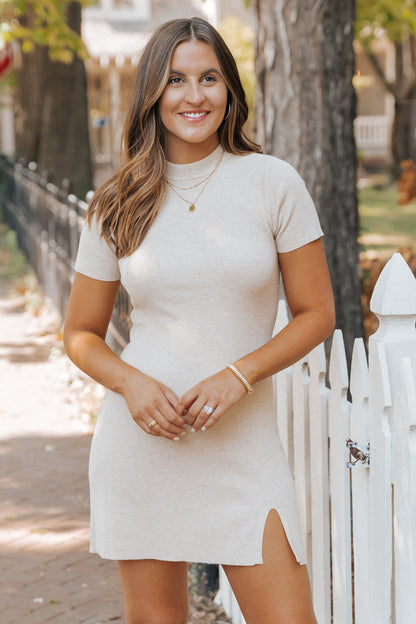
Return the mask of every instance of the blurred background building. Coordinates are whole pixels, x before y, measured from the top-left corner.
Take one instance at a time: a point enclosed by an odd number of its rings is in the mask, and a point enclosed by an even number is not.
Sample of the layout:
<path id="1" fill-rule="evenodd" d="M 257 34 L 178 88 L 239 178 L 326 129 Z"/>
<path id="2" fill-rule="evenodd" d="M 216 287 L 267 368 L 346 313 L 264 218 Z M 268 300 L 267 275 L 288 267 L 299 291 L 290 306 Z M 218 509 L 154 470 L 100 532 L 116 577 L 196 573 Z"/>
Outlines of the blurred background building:
<path id="1" fill-rule="evenodd" d="M 180 0 L 176 3 L 169 0 L 98 0 L 95 4 L 83 10 L 82 23 L 82 35 L 89 53 L 86 63 L 88 82 L 89 129 L 94 175 L 94 187 L 110 175 L 119 164 L 121 130 L 125 116 L 129 92 L 132 85 L 138 58 L 150 32 L 164 21 L 178 17 L 200 16 L 210 21 L 220 30 L 236 57 L 251 107 L 254 101 L 255 80 L 254 75 L 254 11 L 242 0 Z M 394 114 L 394 99 L 381 84 L 367 56 L 357 42 L 356 49 L 356 74 L 354 80 L 357 96 L 357 116 L 355 123 L 357 149 L 361 158 L 377 164 L 388 162 L 390 153 L 390 137 Z M 13 103 L 10 89 L 0 89 L 0 152 L 10 155 L 14 154 L 13 125 Z M 380 64 L 389 80 L 393 81 L 395 76 L 395 49 L 388 39 L 381 38 L 375 45 L 374 50 Z M 249 131 L 255 134 L 254 116 L 251 117 Z"/>

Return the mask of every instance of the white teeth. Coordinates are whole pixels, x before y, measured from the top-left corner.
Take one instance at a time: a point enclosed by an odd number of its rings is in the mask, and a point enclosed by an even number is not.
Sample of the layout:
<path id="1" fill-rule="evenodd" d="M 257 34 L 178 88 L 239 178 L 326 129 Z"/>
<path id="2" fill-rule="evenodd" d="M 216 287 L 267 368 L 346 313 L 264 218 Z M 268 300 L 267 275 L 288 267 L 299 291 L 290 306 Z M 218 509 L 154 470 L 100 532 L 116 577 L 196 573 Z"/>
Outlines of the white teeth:
<path id="1" fill-rule="evenodd" d="M 196 118 L 200 118 L 204 116 L 205 116 L 206 113 L 204 112 L 200 113 L 184 113 L 182 114 L 186 117 Z"/>

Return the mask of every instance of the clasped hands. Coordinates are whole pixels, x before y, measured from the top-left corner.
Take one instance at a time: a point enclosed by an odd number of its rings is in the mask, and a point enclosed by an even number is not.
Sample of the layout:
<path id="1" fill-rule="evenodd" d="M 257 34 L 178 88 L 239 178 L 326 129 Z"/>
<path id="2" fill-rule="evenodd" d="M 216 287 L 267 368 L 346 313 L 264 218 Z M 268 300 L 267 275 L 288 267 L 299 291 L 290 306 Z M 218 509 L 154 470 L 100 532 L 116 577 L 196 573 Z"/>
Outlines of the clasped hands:
<path id="1" fill-rule="evenodd" d="M 189 430 L 186 425 L 191 427 L 190 432 L 204 431 L 214 426 L 229 408 L 237 403 L 246 393 L 244 386 L 235 377 L 232 372 L 226 368 L 205 379 L 194 386 L 178 398 L 171 389 L 153 378 L 134 370 L 128 380 L 126 387 L 122 393 L 133 419 L 147 434 L 166 438 L 177 441 Z"/>

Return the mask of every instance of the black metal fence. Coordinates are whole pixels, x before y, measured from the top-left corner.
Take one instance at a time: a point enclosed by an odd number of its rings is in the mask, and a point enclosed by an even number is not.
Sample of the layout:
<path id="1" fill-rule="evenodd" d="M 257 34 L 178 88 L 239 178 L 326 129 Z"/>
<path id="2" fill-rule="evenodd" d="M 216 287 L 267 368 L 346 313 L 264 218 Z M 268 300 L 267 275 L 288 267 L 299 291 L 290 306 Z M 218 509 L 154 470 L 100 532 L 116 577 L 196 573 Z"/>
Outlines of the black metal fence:
<path id="1" fill-rule="evenodd" d="M 12 164 L 4 158 L 0 158 L 0 204 L 10 227 L 16 231 L 19 243 L 35 273 L 46 296 L 51 298 L 60 314 L 64 318 L 74 273 L 74 265 L 84 216 L 88 204 L 53 184 L 43 175 L 39 174 L 35 163 L 30 163 L 27 167 L 19 162 Z M 112 346 L 120 348 L 124 347 L 129 338 L 129 324 L 130 302 L 126 291 L 121 287 L 118 296 L 109 330 Z"/>

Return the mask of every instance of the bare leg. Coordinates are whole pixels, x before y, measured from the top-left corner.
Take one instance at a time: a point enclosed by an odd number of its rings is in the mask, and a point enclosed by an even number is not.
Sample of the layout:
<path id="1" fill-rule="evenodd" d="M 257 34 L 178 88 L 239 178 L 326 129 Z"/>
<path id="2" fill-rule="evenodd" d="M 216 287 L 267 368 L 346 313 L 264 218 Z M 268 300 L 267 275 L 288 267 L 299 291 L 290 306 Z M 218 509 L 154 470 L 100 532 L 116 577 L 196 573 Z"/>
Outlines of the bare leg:
<path id="1" fill-rule="evenodd" d="M 305 565 L 299 565 L 288 542 L 284 529 L 277 511 L 273 510 L 269 513 L 266 523 L 263 539 L 263 564 L 251 566 L 223 566 L 246 620 L 247 624 L 318 624 L 314 615 L 308 573 Z"/>
<path id="2" fill-rule="evenodd" d="M 127 624 L 187 624 L 188 618 L 188 564 L 184 562 L 169 562 L 147 559 L 149 560 L 135 560 L 119 561 L 119 567 L 125 602 Z"/>

